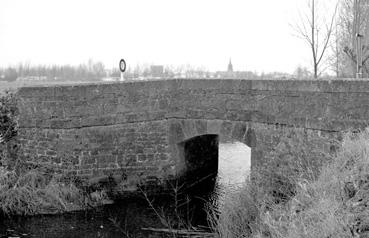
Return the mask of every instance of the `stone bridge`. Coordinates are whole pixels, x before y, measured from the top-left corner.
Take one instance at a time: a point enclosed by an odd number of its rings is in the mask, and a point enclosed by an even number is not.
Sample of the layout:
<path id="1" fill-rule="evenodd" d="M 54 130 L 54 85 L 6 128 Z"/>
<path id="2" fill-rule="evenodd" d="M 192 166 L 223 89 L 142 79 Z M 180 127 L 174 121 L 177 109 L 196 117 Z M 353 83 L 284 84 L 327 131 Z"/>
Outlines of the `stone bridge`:
<path id="1" fill-rule="evenodd" d="M 221 141 L 240 141 L 251 147 L 251 167 L 260 166 L 268 159 L 267 154 L 275 148 L 283 137 L 304 137 L 314 145 L 327 151 L 331 150 L 330 139 L 340 134 L 343 130 L 366 127 L 369 117 L 369 82 L 350 80 L 318 81 L 284 80 L 177 79 L 164 80 L 59 86 L 24 87 L 18 90 L 19 124 L 19 136 L 25 158 L 32 161 L 49 164 L 78 175 L 90 178 L 108 175 L 123 176 L 128 185 L 134 186 L 138 180 L 158 179 L 163 180 L 184 174 L 190 167 L 186 158 L 185 143 L 191 139 L 203 135 L 214 135 Z"/>

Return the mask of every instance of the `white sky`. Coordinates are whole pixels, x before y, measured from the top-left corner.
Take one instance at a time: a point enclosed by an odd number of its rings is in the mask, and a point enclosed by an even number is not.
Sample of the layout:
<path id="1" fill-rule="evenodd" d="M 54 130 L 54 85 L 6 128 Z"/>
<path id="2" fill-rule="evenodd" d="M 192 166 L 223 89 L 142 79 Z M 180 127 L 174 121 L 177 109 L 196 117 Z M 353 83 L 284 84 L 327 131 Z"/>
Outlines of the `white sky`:
<path id="1" fill-rule="evenodd" d="M 293 72 L 297 65 L 309 66 L 310 53 L 305 43 L 293 35 L 293 31 L 289 24 L 293 22 L 297 8 L 305 0 L 78 0 L 0 0 L 0 65 L 5 66 L 28 61 L 32 64 L 77 64 L 86 62 L 90 58 L 103 61 L 107 67 L 117 66 L 120 58 L 124 58 L 131 67 L 138 63 L 150 63 L 172 65 L 188 64 L 202 66 L 210 70 L 225 70 L 231 56 L 235 70 L 248 70 L 261 72 L 278 71 Z"/>

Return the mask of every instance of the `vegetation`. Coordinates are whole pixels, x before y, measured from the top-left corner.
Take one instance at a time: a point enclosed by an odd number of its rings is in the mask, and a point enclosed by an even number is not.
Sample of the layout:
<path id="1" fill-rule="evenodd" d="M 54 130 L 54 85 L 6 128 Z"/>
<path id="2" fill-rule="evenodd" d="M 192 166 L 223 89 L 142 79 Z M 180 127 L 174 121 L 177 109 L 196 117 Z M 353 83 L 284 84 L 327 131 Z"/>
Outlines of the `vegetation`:
<path id="1" fill-rule="evenodd" d="M 369 17 L 369 6 L 367 1 L 359 0 L 342 0 L 340 3 L 340 11 L 339 9 L 335 33 L 335 41 L 333 49 L 333 55 L 331 62 L 332 67 L 336 73 L 337 77 L 355 77 L 356 73 L 360 73 L 363 78 L 368 77 L 369 73 Z"/>
<path id="2" fill-rule="evenodd" d="M 292 25 L 294 31 L 297 37 L 301 38 L 306 44 L 311 53 L 312 70 L 311 74 L 315 78 L 322 76 L 321 74 L 329 68 L 334 72 L 336 77 L 346 78 L 363 77 L 368 77 L 369 73 L 369 13 L 369 5 L 367 1 L 357 0 L 324 1 L 316 0 L 306 0 L 306 6 L 299 11 L 299 18 Z M 295 73 L 298 79 L 300 75 L 304 78 L 311 75 L 298 69 Z"/>
<path id="3" fill-rule="evenodd" d="M 20 63 L 16 66 L 5 68 L 0 68 L 0 78 L 4 81 L 14 81 L 18 78 L 24 79 L 43 80 L 59 81 L 68 80 L 97 80 L 102 78 L 106 76 L 105 67 L 102 62 L 94 62 L 91 58 L 87 63 L 76 66 L 68 65 L 32 65 L 29 63 Z"/>
<path id="4" fill-rule="evenodd" d="M 64 183 L 54 177 L 47 179 L 48 175 L 41 173 L 39 169 L 32 169 L 21 175 L 14 171 L 1 168 L 0 171 L 0 208 L 3 213 L 7 214 L 30 215 L 42 213 L 51 213 L 74 210 L 83 207 L 86 201 L 85 201 L 82 191 L 72 183 Z"/>
<path id="5" fill-rule="evenodd" d="M 8 215 L 25 215 L 44 214 L 57 213 L 83 209 L 100 205 L 107 199 L 107 194 L 103 189 L 93 190 L 86 183 L 75 176 L 56 172 L 54 168 L 43 165 L 35 164 L 29 164 L 18 159 L 11 166 L 0 166 L 0 213 Z"/>
<path id="6" fill-rule="evenodd" d="M 344 137 L 342 146 L 330 162 L 323 166 L 318 176 L 311 176 L 311 170 L 302 169 L 299 177 L 286 173 L 277 180 L 282 181 L 289 181 L 291 186 L 280 186 L 261 188 L 256 181 L 264 178 L 260 177 L 250 180 L 240 192 L 229 197 L 224 205 L 220 210 L 210 209 L 210 220 L 215 231 L 222 237 L 271 237 L 275 238 L 290 237 L 310 237 L 314 238 L 325 237 L 359 237 L 369 231 L 369 213 L 367 209 L 369 202 L 369 132 L 365 131 L 359 134 L 349 133 Z M 264 182 L 270 182 L 269 178 L 265 178 Z"/>
<path id="7" fill-rule="evenodd" d="M 308 8 L 307 12 L 300 14 L 301 21 L 294 26 L 297 36 L 306 42 L 308 46 L 312 53 L 313 73 L 314 78 L 318 78 L 320 74 L 320 68 L 329 45 L 331 38 L 333 34 L 333 28 L 335 20 L 338 7 L 337 3 L 333 13 L 327 17 L 326 9 L 324 13 L 317 12 L 319 11 L 317 6 L 319 1 L 313 0 L 308 0 L 307 8 Z"/>

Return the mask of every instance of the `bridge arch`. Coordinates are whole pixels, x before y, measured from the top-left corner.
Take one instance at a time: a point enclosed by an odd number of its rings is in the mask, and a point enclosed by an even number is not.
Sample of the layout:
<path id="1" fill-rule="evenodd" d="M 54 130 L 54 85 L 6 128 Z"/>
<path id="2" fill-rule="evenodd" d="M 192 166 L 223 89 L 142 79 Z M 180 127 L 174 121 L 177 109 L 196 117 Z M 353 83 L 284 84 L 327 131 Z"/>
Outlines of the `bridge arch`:
<path id="1" fill-rule="evenodd" d="M 211 146 L 215 141 L 222 143 L 238 141 L 246 145 L 251 148 L 251 161 L 253 160 L 252 157 L 257 144 L 255 131 L 254 130 L 249 123 L 237 121 L 219 120 L 201 120 L 185 119 L 181 120 L 177 119 L 169 122 L 169 144 L 172 158 L 174 158 L 176 175 L 179 176 L 184 175 L 188 170 L 190 165 L 188 159 L 189 148 L 186 148 L 189 144 L 198 142 L 207 144 Z M 214 163 L 218 163 L 218 161 L 213 161 Z M 210 156 L 213 157 L 214 153 Z M 218 150 L 218 143 L 217 145 L 216 144 Z"/>

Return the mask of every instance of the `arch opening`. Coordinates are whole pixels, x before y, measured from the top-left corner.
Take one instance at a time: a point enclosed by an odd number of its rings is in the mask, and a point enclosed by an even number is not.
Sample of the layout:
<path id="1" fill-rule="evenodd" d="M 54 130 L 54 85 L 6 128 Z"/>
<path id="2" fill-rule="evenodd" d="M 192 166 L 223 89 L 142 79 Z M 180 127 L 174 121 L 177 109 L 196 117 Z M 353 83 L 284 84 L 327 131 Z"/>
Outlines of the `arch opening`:
<path id="1" fill-rule="evenodd" d="M 184 163 L 184 176 L 193 180 L 205 178 L 211 176 L 216 176 L 218 169 L 219 143 L 219 136 L 215 134 L 206 134 L 191 138 L 179 144 L 180 148 L 181 148 L 182 160 Z"/>
<path id="2" fill-rule="evenodd" d="M 198 221 L 206 221 L 207 214 L 203 208 L 207 202 L 211 202 L 215 207 L 220 208 L 226 198 L 227 193 L 234 191 L 245 182 L 250 171 L 251 163 L 251 147 L 239 141 L 224 141 L 220 139 L 221 135 L 213 134 L 205 134 L 193 137 L 178 144 L 182 166 L 182 175 L 180 179 L 183 188 L 187 195 L 192 198 L 190 203 L 190 207 L 198 207 L 194 211 L 195 223 Z"/>
<path id="3" fill-rule="evenodd" d="M 237 140 L 229 140 L 223 141 L 218 134 L 203 134 L 186 140 L 178 144 L 181 168 L 180 171 L 181 176 L 185 176 L 186 178 L 199 179 L 209 176 L 217 176 L 218 181 L 226 186 L 244 183 L 250 174 L 251 166 L 251 157 L 252 147 L 245 143 Z"/>

